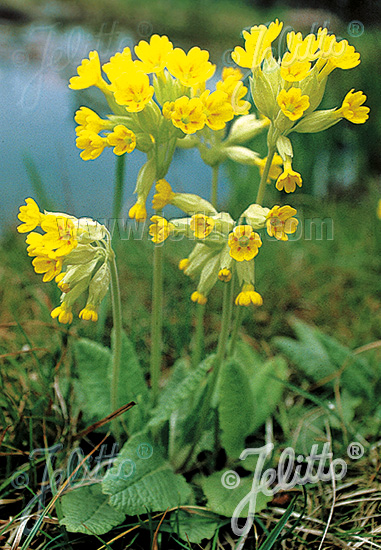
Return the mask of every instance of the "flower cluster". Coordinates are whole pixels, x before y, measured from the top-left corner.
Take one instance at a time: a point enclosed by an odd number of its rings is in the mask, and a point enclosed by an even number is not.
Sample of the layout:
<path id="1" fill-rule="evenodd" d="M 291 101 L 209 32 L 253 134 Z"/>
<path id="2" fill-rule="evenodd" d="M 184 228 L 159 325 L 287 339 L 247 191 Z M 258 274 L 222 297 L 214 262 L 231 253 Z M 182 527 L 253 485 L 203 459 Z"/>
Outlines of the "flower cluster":
<path id="1" fill-rule="evenodd" d="M 248 89 L 243 85 L 241 69 L 224 68 L 215 90 L 206 89 L 206 83 L 214 74 L 216 67 L 209 60 L 209 52 L 193 46 L 187 53 L 180 48 L 175 48 L 166 36 L 153 35 L 148 42 L 143 40 L 136 45 L 133 53 L 128 47 L 111 57 L 109 61 L 101 66 L 98 53 L 93 50 L 77 69 L 78 75 L 70 79 L 69 88 L 76 90 L 96 86 L 103 92 L 113 113 L 103 119 L 87 107 L 81 107 L 75 114 L 77 139 L 75 144 L 83 151 L 79 154 L 83 160 L 95 160 L 106 147 L 111 147 L 116 155 L 132 152 L 135 148 L 147 154 L 147 163 L 139 175 L 135 191 L 138 196 L 137 203 L 128 214 L 139 221 L 146 219 L 145 201 L 153 183 L 166 175 L 176 146 L 184 147 L 197 146 L 205 161 L 210 164 L 221 161 L 221 152 L 211 151 L 221 138 L 220 133 L 235 116 L 250 118 L 245 121 L 245 137 L 236 128 L 230 138 L 230 143 L 249 139 L 268 125 L 268 121 L 259 120 L 248 114 L 251 104 L 245 99 Z"/>
<path id="2" fill-rule="evenodd" d="M 86 320 L 97 321 L 97 309 L 107 292 L 110 280 L 110 272 L 108 263 L 113 253 L 109 245 L 109 237 L 107 229 L 92 219 L 86 218 L 78 219 L 63 213 L 51 212 L 40 212 L 38 205 L 32 198 L 26 198 L 26 205 L 20 207 L 18 217 L 22 224 L 17 228 L 20 233 L 29 233 L 26 239 L 28 256 L 33 257 L 32 264 L 36 273 L 43 275 L 43 282 L 48 282 L 54 279 L 62 293 L 60 305 L 52 310 L 51 316 L 58 319 L 60 323 L 71 323 L 73 319 L 72 306 L 82 294 L 87 293 L 87 301 L 85 307 L 79 312 L 79 317 Z M 36 228 L 42 230 L 37 233 Z"/>
<path id="3" fill-rule="evenodd" d="M 195 195 L 190 194 L 174 193 L 166 179 L 157 183 L 154 199 L 163 207 L 167 204 L 174 204 L 191 216 L 185 218 L 173 219 L 169 222 L 165 218 L 156 215 L 151 218 L 152 223 L 149 232 L 154 243 L 162 243 L 171 235 L 177 236 L 182 235 L 197 242 L 189 257 L 181 260 L 178 267 L 187 275 L 200 278 L 197 289 L 190 298 L 200 304 L 205 304 L 209 293 L 218 280 L 230 283 L 233 273 L 237 274 L 241 290 L 234 302 L 238 305 L 262 305 L 262 298 L 254 289 L 254 260 L 263 242 L 257 230 L 265 229 L 268 235 L 282 241 L 288 240 L 288 236 L 297 230 L 298 220 L 293 217 L 297 211 L 290 206 L 275 206 L 271 209 L 253 203 L 243 212 L 237 224 L 227 212 L 219 212 L 207 201 Z"/>
<path id="4" fill-rule="evenodd" d="M 345 40 L 339 40 L 325 28 L 320 28 L 316 35 L 310 34 L 304 38 L 300 32 L 287 32 L 287 50 L 279 61 L 275 60 L 272 53 L 272 44 L 280 34 L 283 24 L 277 20 L 267 27 L 263 25 L 255 26 L 243 33 L 245 44 L 244 48 L 237 46 L 232 53 L 232 58 L 240 67 L 249 68 L 252 72 L 251 91 L 254 102 L 260 113 L 271 121 L 268 137 L 268 142 L 273 155 L 276 147 L 283 161 L 283 171 L 276 178 L 276 188 L 289 193 L 302 186 L 302 176 L 292 169 L 293 152 L 291 143 L 287 136 L 292 132 L 319 132 L 332 126 L 344 118 L 356 124 L 364 123 L 368 118 L 369 108 L 363 105 L 367 99 L 362 91 L 355 92 L 353 88 L 345 97 L 341 107 L 327 110 L 316 110 L 321 102 L 324 94 L 328 76 L 336 68 L 347 70 L 356 67 L 360 62 L 360 54 Z M 246 156 L 250 157 L 248 164 L 258 163 L 253 156 L 245 152 Z"/>

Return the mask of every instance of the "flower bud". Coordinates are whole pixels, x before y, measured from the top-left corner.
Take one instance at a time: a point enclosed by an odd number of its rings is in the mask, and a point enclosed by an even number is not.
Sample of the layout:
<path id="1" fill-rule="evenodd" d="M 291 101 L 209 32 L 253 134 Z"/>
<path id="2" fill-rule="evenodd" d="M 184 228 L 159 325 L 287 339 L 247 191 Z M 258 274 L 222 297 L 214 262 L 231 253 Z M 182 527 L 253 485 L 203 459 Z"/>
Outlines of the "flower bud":
<path id="1" fill-rule="evenodd" d="M 89 286 L 89 290 L 88 303 L 92 304 L 96 307 L 101 303 L 107 292 L 109 287 L 111 276 L 109 267 L 106 261 L 98 270 L 95 274 L 91 281 Z"/>
<path id="2" fill-rule="evenodd" d="M 257 204 L 252 204 L 243 212 L 242 216 L 245 216 L 247 223 L 252 226 L 253 229 L 260 229 L 266 226 L 266 216 L 270 210 L 261 206 Z"/>
<path id="3" fill-rule="evenodd" d="M 153 184 L 156 178 L 156 166 L 154 158 L 150 158 L 140 169 L 138 174 L 136 186 L 134 192 L 138 194 L 138 196 L 145 200 L 146 199 Z"/>
<path id="4" fill-rule="evenodd" d="M 268 74 L 267 76 L 259 67 L 253 71 L 253 76 L 250 80 L 251 91 L 254 102 L 260 112 L 271 120 L 273 120 L 279 109 L 276 101 L 277 91 L 273 91 L 273 84 L 271 79 Z"/>
<path id="5" fill-rule="evenodd" d="M 335 116 L 335 109 L 328 110 L 322 110 L 314 112 L 308 115 L 301 120 L 292 130 L 301 133 L 314 133 L 322 131 L 329 128 L 341 120 L 339 117 Z"/>
<path id="6" fill-rule="evenodd" d="M 236 118 L 232 124 L 228 137 L 225 143 L 229 144 L 238 145 L 242 144 L 252 139 L 262 131 L 269 123 L 269 119 L 265 118 L 259 120 L 255 114 L 248 114 Z"/>
<path id="7" fill-rule="evenodd" d="M 284 136 L 281 136 L 277 138 L 276 144 L 278 151 L 284 162 L 287 160 L 287 157 L 292 158 L 293 156 L 293 152 L 292 145 L 290 139 Z"/>
<path id="8" fill-rule="evenodd" d="M 105 226 L 90 218 L 79 218 L 78 221 L 78 243 L 89 243 L 101 240 L 105 238 L 107 232 Z"/>
<path id="9" fill-rule="evenodd" d="M 226 155 L 232 160 L 239 163 L 246 165 L 252 166 L 256 165 L 257 161 L 260 157 L 257 153 L 247 148 L 240 146 L 228 146 L 223 149 Z"/>
<path id="10" fill-rule="evenodd" d="M 217 212 L 210 202 L 194 194 L 182 193 L 174 193 L 174 195 L 170 202 L 173 205 L 179 208 L 189 215 L 192 215 L 198 213 L 202 213 L 206 215 L 216 214 Z"/>

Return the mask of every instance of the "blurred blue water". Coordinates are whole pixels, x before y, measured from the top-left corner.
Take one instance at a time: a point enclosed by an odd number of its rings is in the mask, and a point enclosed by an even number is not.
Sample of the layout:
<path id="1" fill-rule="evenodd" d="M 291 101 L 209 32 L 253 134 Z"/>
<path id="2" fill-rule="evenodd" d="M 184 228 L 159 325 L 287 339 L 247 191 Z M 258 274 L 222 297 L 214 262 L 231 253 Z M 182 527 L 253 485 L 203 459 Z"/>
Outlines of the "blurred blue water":
<path id="1" fill-rule="evenodd" d="M 77 216 L 88 216 L 101 219 L 110 218 L 112 209 L 115 158 L 111 150 L 105 150 L 99 158 L 93 161 L 83 161 L 75 144 L 75 130 L 74 113 L 82 103 L 94 108 L 94 104 L 82 101 L 79 95 L 68 88 L 68 78 L 76 73 L 75 68 L 91 49 L 98 49 L 103 63 L 115 52 L 128 45 L 133 46 L 131 38 L 118 34 L 117 39 L 106 41 L 77 27 L 63 31 L 55 25 L 34 25 L 16 29 L 0 24 L 0 98 L 1 104 L 0 127 L 0 183 L 2 190 L 2 199 L 0 203 L 0 229 L 15 223 L 18 209 L 26 197 L 34 195 L 24 162 L 26 154 L 33 159 L 55 207 L 60 211 L 67 211 Z M 177 151 L 167 177 L 176 191 L 194 192 L 209 198 L 211 171 L 201 160 L 196 150 Z M 129 208 L 134 202 L 133 191 L 138 171 L 145 159 L 145 154 L 135 151 L 126 158 L 126 182 L 123 215 L 127 214 Z M 221 182 L 221 200 L 227 196 L 227 182 L 222 173 Z M 105 105 L 101 92 L 95 90 L 93 98 L 100 106 Z"/>

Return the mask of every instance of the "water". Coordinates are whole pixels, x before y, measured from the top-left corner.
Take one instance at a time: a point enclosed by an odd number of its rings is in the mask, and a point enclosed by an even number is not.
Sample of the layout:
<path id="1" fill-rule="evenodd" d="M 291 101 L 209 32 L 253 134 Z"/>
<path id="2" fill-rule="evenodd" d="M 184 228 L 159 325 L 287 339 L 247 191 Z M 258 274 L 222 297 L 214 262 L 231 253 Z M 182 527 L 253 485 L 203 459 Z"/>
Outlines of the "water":
<path id="1" fill-rule="evenodd" d="M 35 197 L 25 166 L 25 155 L 31 157 L 36 165 L 47 192 L 57 210 L 70 212 L 74 215 L 106 219 L 111 216 L 112 209 L 115 156 L 110 149 L 105 150 L 99 158 L 93 161 L 83 161 L 75 144 L 75 131 L 74 112 L 82 105 L 87 105 L 102 115 L 102 107 L 106 109 L 106 103 L 100 91 L 94 90 L 79 93 L 68 89 L 68 79 L 76 73 L 76 67 L 91 49 L 98 49 L 102 62 L 107 61 L 112 54 L 134 44 L 131 38 L 119 32 L 112 33 L 104 31 L 92 34 L 78 26 L 63 30 L 59 25 L 34 24 L 20 27 L 4 24 L 0 28 L 0 98 L 1 104 L 0 127 L 0 183 L 2 190 L 2 199 L 0 203 L 0 229 L 16 223 L 18 208 L 29 195 Z M 167 177 L 175 190 L 197 193 L 209 199 L 211 169 L 202 162 L 197 150 L 180 151 L 176 153 Z M 125 199 L 123 210 L 124 217 L 135 200 L 133 193 L 138 172 L 145 159 L 145 154 L 135 151 L 127 157 Z M 227 179 L 222 173 L 221 182 L 221 199 L 227 198 Z"/>

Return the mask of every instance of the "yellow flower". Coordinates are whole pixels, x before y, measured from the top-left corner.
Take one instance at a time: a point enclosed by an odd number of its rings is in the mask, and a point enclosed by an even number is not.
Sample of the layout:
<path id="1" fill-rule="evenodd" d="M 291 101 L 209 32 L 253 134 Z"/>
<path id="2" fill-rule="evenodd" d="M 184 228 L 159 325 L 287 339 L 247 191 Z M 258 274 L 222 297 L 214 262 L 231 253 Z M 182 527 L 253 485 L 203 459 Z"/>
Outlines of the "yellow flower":
<path id="1" fill-rule="evenodd" d="M 217 82 L 216 87 L 218 91 L 224 92 L 228 95 L 227 100 L 233 108 L 234 114 L 247 115 L 251 106 L 250 102 L 243 100 L 243 97 L 246 96 L 248 89 L 243 85 L 242 81 L 237 79 L 235 75 L 232 74 L 221 81 Z"/>
<path id="2" fill-rule="evenodd" d="M 107 142 L 110 146 L 114 147 L 113 153 L 119 156 L 125 153 L 131 153 L 135 149 L 136 143 L 136 137 L 134 133 L 123 125 L 118 125 L 114 127 L 112 134 L 111 132 L 107 137 Z"/>
<path id="3" fill-rule="evenodd" d="M 88 58 L 83 59 L 81 65 L 77 69 L 78 75 L 71 78 L 69 82 L 69 88 L 76 90 L 84 89 L 92 86 L 96 86 L 105 91 L 109 87 L 101 75 L 101 70 L 98 52 L 96 51 L 91 51 Z"/>
<path id="4" fill-rule="evenodd" d="M 360 124 L 365 123 L 369 116 L 370 109 L 362 104 L 367 100 L 367 96 L 361 91 L 354 92 L 353 88 L 345 97 L 343 102 L 341 108 L 336 111 L 336 115 L 345 118 L 351 122 L 356 124 Z"/>
<path id="5" fill-rule="evenodd" d="M 78 244 L 77 237 L 77 229 L 73 221 L 66 217 L 50 214 L 45 216 L 41 223 L 41 227 L 46 233 L 43 237 L 43 245 L 49 253 L 50 258 L 57 259 L 70 253 Z"/>
<path id="6" fill-rule="evenodd" d="M 179 269 L 185 272 L 190 262 L 189 258 L 185 258 L 180 260 L 178 265 Z"/>
<path id="7" fill-rule="evenodd" d="M 206 118 L 205 123 L 213 130 L 218 130 L 222 129 L 226 126 L 226 122 L 232 120 L 234 117 L 234 112 L 232 106 L 228 100 L 228 95 L 222 91 L 215 91 L 211 93 L 208 89 L 199 97 L 204 106 L 204 113 Z"/>
<path id="8" fill-rule="evenodd" d="M 276 21 L 271 23 L 268 28 L 264 25 L 254 26 L 250 29 L 250 33 L 246 31 L 243 31 L 243 35 L 245 40 L 245 48 L 238 46 L 235 48 L 231 55 L 236 64 L 242 67 L 249 68 L 251 69 L 259 66 L 265 57 L 271 54 L 271 44 L 279 35 L 282 29 L 283 23 L 279 23 L 278 18 Z"/>
<path id="9" fill-rule="evenodd" d="M 126 47 L 122 52 L 118 52 L 113 56 L 111 57 L 109 62 L 103 65 L 102 69 L 106 74 L 112 83 L 120 74 L 127 72 L 136 65 L 132 60 L 130 48 Z"/>
<path id="10" fill-rule="evenodd" d="M 318 51 L 319 45 L 322 40 L 321 36 L 318 40 L 314 34 L 310 34 L 303 39 L 301 32 L 296 33 L 292 31 L 287 34 L 287 45 L 290 51 L 289 53 L 290 55 L 289 60 L 292 60 L 292 62 L 301 62 L 301 63 L 314 61 L 318 58 L 320 54 Z"/>
<path id="11" fill-rule="evenodd" d="M 271 180 L 275 180 L 279 177 L 282 172 L 281 167 L 283 163 L 281 156 L 277 153 L 275 153 L 272 162 L 270 169 L 268 174 L 267 183 L 271 183 Z M 262 176 L 267 160 L 267 156 L 262 159 L 257 159 L 256 164 L 259 169 L 260 176 Z"/>
<path id="12" fill-rule="evenodd" d="M 281 65 L 280 74 L 283 79 L 288 82 L 298 82 L 306 78 L 309 72 L 312 64 L 308 61 L 299 61 L 294 58 L 292 53 L 286 52 L 282 59 Z"/>
<path id="13" fill-rule="evenodd" d="M 203 239 L 207 237 L 212 231 L 216 222 L 211 218 L 202 214 L 197 214 L 191 217 L 190 227 L 194 234 L 197 239 Z"/>
<path id="14" fill-rule="evenodd" d="M 287 91 L 282 89 L 277 98 L 277 102 L 283 113 L 292 121 L 299 119 L 308 108 L 310 104 L 309 99 L 307 95 L 302 95 L 301 88 L 291 88 Z"/>
<path id="15" fill-rule="evenodd" d="M 80 318 L 84 320 L 90 320 L 94 322 L 98 321 L 98 314 L 95 307 L 91 304 L 86 304 L 86 307 L 80 311 L 79 315 L 79 319 Z"/>
<path id="16" fill-rule="evenodd" d="M 39 210 L 39 208 L 35 201 L 31 198 L 25 198 L 26 206 L 21 206 L 19 209 L 18 219 L 23 223 L 17 227 L 17 232 L 24 233 L 32 231 L 38 226 L 40 225 L 42 220 L 44 216 Z"/>
<path id="17" fill-rule="evenodd" d="M 232 278 L 232 274 L 230 270 L 226 268 L 224 268 L 219 271 L 218 276 L 219 280 L 223 281 L 224 282 L 229 282 L 231 279 Z"/>
<path id="18" fill-rule="evenodd" d="M 155 243 L 161 243 L 165 241 L 168 237 L 174 228 L 174 225 L 166 220 L 166 219 L 156 215 L 154 215 L 149 219 L 153 222 L 149 229 L 149 233 L 152 237 L 152 241 Z"/>
<path id="19" fill-rule="evenodd" d="M 292 169 L 291 163 L 290 159 L 284 162 L 284 170 L 278 178 L 276 182 L 276 187 L 279 191 L 283 190 L 287 193 L 294 192 L 296 188 L 296 185 L 300 187 L 302 186 L 302 179 L 300 174 Z"/>
<path id="20" fill-rule="evenodd" d="M 250 225 L 238 225 L 229 235 L 228 242 L 230 249 L 229 253 L 232 258 L 240 262 L 245 260 L 249 261 L 257 255 L 259 247 L 263 245 L 259 235 L 255 233 Z"/>
<path id="21" fill-rule="evenodd" d="M 144 72 L 134 68 L 126 72 L 122 73 L 117 77 L 113 81 L 111 89 L 114 93 L 115 101 L 120 105 L 125 106 L 128 112 L 138 112 L 142 111 L 148 102 L 152 99 L 154 91 L 154 87 L 150 85 L 149 78 Z"/>
<path id="22" fill-rule="evenodd" d="M 163 104 L 162 111 L 163 117 L 168 120 L 171 120 L 172 116 L 173 111 L 174 113 L 175 102 L 173 101 L 168 101 Z"/>
<path id="23" fill-rule="evenodd" d="M 52 310 L 51 315 L 52 318 L 54 319 L 58 317 L 58 321 L 63 324 L 68 324 L 72 323 L 73 319 L 73 315 L 71 309 L 71 307 L 66 306 L 65 302 L 63 301 L 61 305 Z"/>
<path id="24" fill-rule="evenodd" d="M 192 47 L 187 54 L 181 48 L 175 48 L 168 56 L 166 64 L 167 68 L 171 74 L 181 82 L 184 86 L 193 87 L 205 82 L 212 77 L 215 71 L 215 65 L 209 62 L 209 52 L 198 47 Z"/>
<path id="25" fill-rule="evenodd" d="M 239 68 L 231 67 L 224 67 L 222 71 L 222 80 L 224 81 L 231 77 L 232 77 L 237 81 L 241 80 L 244 76 L 242 72 Z"/>
<path id="26" fill-rule="evenodd" d="M 131 219 L 135 219 L 139 222 L 143 222 L 147 217 L 146 206 L 138 201 L 137 203 L 130 208 L 129 212 L 129 216 Z"/>
<path id="27" fill-rule="evenodd" d="M 149 43 L 143 40 L 142 39 L 136 47 L 135 45 L 135 53 L 142 62 L 142 69 L 147 73 L 160 73 L 165 67 L 168 55 L 173 50 L 173 46 L 167 36 L 160 36 L 156 34 L 151 36 Z"/>
<path id="28" fill-rule="evenodd" d="M 296 231 L 298 223 L 297 219 L 292 217 L 298 212 L 295 209 L 288 205 L 281 207 L 275 205 L 266 216 L 266 226 L 268 235 L 274 237 L 279 240 L 286 241 L 288 240 L 288 234 L 292 234 Z"/>
<path id="29" fill-rule="evenodd" d="M 38 255 L 33 259 L 32 264 L 36 273 L 40 274 L 44 274 L 43 278 L 43 282 L 48 282 L 54 279 L 58 275 L 60 274 L 62 267 L 62 259 L 52 259 L 47 255 Z"/>
<path id="30" fill-rule="evenodd" d="M 29 256 L 36 256 L 40 254 L 44 254 L 44 252 L 43 235 L 39 233 L 34 232 L 30 232 L 26 239 L 26 243 L 30 246 L 27 247 L 27 251 Z"/>
<path id="31" fill-rule="evenodd" d="M 165 179 L 162 179 L 157 181 L 155 188 L 156 188 L 156 192 L 153 197 L 152 205 L 155 210 L 161 210 L 165 206 L 170 203 L 175 194 L 174 194 L 170 185 Z"/>
<path id="32" fill-rule="evenodd" d="M 56 282 L 58 287 L 63 293 L 67 293 L 70 291 L 70 287 L 68 283 L 64 282 L 63 280 L 66 274 L 66 272 L 62 272 L 55 276 L 55 282 Z"/>
<path id="33" fill-rule="evenodd" d="M 203 305 L 207 303 L 207 297 L 197 291 L 194 291 L 191 296 L 191 300 L 196 303 Z"/>
<path id="34" fill-rule="evenodd" d="M 201 100 L 197 97 L 190 99 L 184 96 L 175 100 L 174 109 L 172 115 L 172 122 L 176 127 L 181 129 L 185 134 L 192 134 L 204 127 L 206 121 L 206 117 L 204 113 L 204 106 Z"/>
<path id="35" fill-rule="evenodd" d="M 256 306 L 260 306 L 263 304 L 263 300 L 260 294 L 254 290 L 254 286 L 251 284 L 245 283 L 243 286 L 241 291 L 236 298 L 235 304 L 241 306 L 248 306 L 252 304 Z"/>
<path id="36" fill-rule="evenodd" d="M 90 109 L 86 107 L 82 106 L 79 110 L 77 110 L 74 118 L 77 125 L 76 132 L 78 136 L 83 130 L 87 130 L 93 132 L 97 134 L 102 130 L 108 127 L 110 123 L 109 121 L 101 119 L 95 112 Z"/>
<path id="37" fill-rule="evenodd" d="M 81 131 L 76 140 L 76 146 L 80 149 L 84 150 L 80 153 L 80 157 L 84 160 L 93 160 L 100 156 L 107 144 L 107 139 L 100 136 L 96 133 L 92 131 L 88 130 Z"/>

